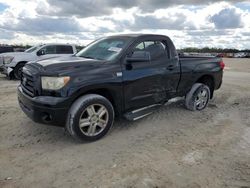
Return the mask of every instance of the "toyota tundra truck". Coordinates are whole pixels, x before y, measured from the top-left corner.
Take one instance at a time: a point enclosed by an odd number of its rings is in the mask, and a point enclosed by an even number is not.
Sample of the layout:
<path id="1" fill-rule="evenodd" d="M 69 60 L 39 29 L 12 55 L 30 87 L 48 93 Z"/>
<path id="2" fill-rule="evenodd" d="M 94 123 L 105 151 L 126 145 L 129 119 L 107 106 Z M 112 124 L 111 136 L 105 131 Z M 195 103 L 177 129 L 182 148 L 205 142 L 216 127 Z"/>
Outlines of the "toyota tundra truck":
<path id="1" fill-rule="evenodd" d="M 80 140 L 87 141 L 94 141 L 99 139 L 106 135 L 111 128 L 116 117 L 124 117 L 129 120 L 137 120 L 151 114 L 156 108 L 177 97 L 185 98 L 185 105 L 187 109 L 194 111 L 200 111 L 206 108 L 210 99 L 212 99 L 215 90 L 219 89 L 222 83 L 223 72 L 224 64 L 221 58 L 209 57 L 179 56 L 170 38 L 166 36 L 149 34 L 131 34 L 106 37 L 100 39 L 90 44 L 80 52 L 72 56 L 49 59 L 26 64 L 22 72 L 21 79 L 21 83 L 18 87 L 18 100 L 21 108 L 28 117 L 38 123 L 54 125 L 65 127 L 69 134 Z"/>

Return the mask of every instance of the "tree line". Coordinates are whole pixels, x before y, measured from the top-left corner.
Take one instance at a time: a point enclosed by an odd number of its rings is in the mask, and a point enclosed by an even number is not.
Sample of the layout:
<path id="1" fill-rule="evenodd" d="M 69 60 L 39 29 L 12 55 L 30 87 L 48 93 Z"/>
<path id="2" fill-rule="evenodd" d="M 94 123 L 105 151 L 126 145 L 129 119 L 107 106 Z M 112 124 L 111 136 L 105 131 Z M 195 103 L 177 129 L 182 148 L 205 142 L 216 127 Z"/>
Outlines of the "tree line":
<path id="1" fill-rule="evenodd" d="M 212 48 L 206 47 L 202 48 L 190 47 L 186 47 L 188 48 L 178 49 L 178 51 L 190 53 L 192 52 L 195 53 L 231 53 L 246 52 L 250 53 L 250 49 L 241 50 L 237 49 L 229 48 L 222 49 L 224 48 Z M 20 48 L 27 49 L 33 46 L 29 45 L 9 45 L 15 48 Z M 82 49 L 86 46 L 77 45 L 76 47 L 78 51 L 81 49 Z"/>
<path id="2" fill-rule="evenodd" d="M 235 49 L 229 48 L 224 48 L 226 49 L 220 48 L 212 48 L 206 47 L 202 48 L 188 47 L 189 48 L 184 48 L 179 50 L 179 51 L 186 52 L 191 53 L 189 52 L 200 53 L 231 53 L 246 52 L 250 53 L 250 49 L 242 50 Z"/>

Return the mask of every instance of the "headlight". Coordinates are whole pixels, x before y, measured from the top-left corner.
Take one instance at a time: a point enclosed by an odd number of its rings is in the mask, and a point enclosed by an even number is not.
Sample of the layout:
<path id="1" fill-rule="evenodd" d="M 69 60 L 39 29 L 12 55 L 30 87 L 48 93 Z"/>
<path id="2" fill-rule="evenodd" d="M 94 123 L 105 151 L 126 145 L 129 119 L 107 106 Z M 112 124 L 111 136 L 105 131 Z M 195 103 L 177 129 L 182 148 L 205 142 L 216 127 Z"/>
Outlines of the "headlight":
<path id="1" fill-rule="evenodd" d="M 47 77 L 43 76 L 45 77 L 41 77 L 42 87 L 42 89 L 49 90 L 58 90 L 62 88 L 69 82 L 70 78 L 71 77 L 65 76 L 67 77 Z"/>
<path id="2" fill-rule="evenodd" d="M 3 59 L 3 63 L 6 64 L 10 64 L 14 58 L 15 57 L 8 56 L 4 56 Z"/>

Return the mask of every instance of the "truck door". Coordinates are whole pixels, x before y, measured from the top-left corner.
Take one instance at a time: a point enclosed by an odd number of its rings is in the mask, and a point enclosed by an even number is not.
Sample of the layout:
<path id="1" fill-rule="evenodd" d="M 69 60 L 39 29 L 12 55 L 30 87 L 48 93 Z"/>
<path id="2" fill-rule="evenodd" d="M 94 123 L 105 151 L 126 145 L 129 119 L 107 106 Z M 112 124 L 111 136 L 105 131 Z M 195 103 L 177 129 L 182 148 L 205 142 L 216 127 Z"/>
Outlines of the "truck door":
<path id="1" fill-rule="evenodd" d="M 150 55 L 150 61 L 139 61 L 128 62 L 125 57 L 122 69 L 123 76 L 124 90 L 125 110 L 131 110 L 163 102 L 166 98 L 166 90 L 164 80 L 166 72 L 166 68 L 168 57 L 166 46 L 162 42 L 153 40 L 149 40 L 145 41 L 140 41 L 131 48 L 126 55 L 127 59 L 134 54 L 140 52 L 148 52 Z"/>
<path id="2" fill-rule="evenodd" d="M 168 52 L 168 57 L 165 62 L 165 66 L 166 70 L 164 74 L 163 83 L 165 88 L 166 94 L 166 98 L 169 99 L 175 97 L 176 97 L 176 95 L 179 83 L 181 76 L 181 68 L 180 66 L 178 54 L 173 43 L 169 38 L 167 41 L 162 41 L 165 45 Z"/>

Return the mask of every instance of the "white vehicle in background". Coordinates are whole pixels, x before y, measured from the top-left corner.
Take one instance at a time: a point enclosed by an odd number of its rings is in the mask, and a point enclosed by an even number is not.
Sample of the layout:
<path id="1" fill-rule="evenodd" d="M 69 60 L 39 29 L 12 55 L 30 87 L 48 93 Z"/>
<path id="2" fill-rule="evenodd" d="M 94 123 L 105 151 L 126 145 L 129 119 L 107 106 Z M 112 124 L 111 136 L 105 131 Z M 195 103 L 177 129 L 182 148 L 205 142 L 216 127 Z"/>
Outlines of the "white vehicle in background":
<path id="1" fill-rule="evenodd" d="M 236 58 L 244 58 L 248 55 L 247 54 L 246 52 L 238 52 L 240 53 L 235 53 L 234 56 Z"/>
<path id="2" fill-rule="evenodd" d="M 0 72 L 4 74 L 10 78 L 13 78 L 20 79 L 23 67 L 27 62 L 34 61 L 42 60 L 55 57 L 63 56 L 67 56 L 75 54 L 77 51 L 75 46 L 74 45 L 66 44 L 42 44 L 44 45 L 40 45 L 34 46 L 28 49 L 24 52 L 16 52 L 6 53 L 0 54 L 0 60 L 1 58 L 0 65 Z"/>

